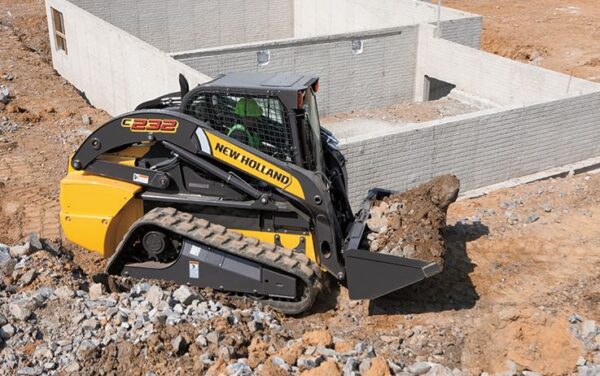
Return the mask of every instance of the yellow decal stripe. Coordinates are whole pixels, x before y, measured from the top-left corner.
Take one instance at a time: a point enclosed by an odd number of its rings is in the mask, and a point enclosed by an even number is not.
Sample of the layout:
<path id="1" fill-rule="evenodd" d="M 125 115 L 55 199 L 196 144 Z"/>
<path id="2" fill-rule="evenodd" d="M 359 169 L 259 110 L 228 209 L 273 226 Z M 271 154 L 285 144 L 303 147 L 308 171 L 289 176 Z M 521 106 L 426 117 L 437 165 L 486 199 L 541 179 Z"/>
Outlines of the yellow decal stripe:
<path id="1" fill-rule="evenodd" d="M 212 153 L 214 157 L 257 178 L 298 197 L 304 200 L 305 196 L 302 187 L 297 179 L 288 172 L 225 140 L 207 131 L 205 135 L 209 138 Z"/>

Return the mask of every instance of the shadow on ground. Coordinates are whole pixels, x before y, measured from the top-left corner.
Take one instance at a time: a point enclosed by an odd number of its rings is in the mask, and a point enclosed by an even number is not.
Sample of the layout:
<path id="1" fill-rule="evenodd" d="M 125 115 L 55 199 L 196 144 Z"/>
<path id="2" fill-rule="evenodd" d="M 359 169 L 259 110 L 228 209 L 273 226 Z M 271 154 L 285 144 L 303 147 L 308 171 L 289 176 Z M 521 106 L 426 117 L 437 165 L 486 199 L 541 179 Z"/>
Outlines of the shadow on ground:
<path id="1" fill-rule="evenodd" d="M 489 234 L 489 228 L 481 223 L 469 224 L 458 223 L 447 227 L 444 231 L 447 247 L 445 270 L 442 273 L 400 290 L 396 291 L 377 299 L 370 301 L 369 306 L 369 314 L 374 315 L 401 314 L 408 314 L 467 309 L 474 306 L 479 297 L 469 276 L 474 270 L 475 266 L 468 257 L 466 250 L 467 242 L 475 240 L 480 237 Z"/>

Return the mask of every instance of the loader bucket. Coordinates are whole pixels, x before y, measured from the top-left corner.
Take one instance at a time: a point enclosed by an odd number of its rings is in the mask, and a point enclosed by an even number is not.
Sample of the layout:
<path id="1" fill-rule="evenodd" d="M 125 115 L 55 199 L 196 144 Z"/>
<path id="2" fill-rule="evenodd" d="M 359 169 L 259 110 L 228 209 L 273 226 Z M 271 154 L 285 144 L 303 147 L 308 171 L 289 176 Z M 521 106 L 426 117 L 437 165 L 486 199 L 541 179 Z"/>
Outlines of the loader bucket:
<path id="1" fill-rule="evenodd" d="M 346 268 L 347 285 L 350 299 L 374 299 L 410 285 L 441 272 L 443 267 L 435 263 L 430 263 L 418 260 L 399 257 L 387 254 L 375 253 L 366 250 L 352 249 L 344 252 Z"/>
<path id="2" fill-rule="evenodd" d="M 350 226 L 343 252 L 346 271 L 346 281 L 350 299 L 374 299 L 394 291 L 408 286 L 442 272 L 443 266 L 433 262 L 401 257 L 394 255 L 369 251 L 367 241 L 367 227 L 365 223 L 369 215 L 369 210 L 374 200 L 381 200 L 395 192 L 379 188 L 375 188 L 370 190 L 367 196 L 363 201 L 354 223 Z"/>

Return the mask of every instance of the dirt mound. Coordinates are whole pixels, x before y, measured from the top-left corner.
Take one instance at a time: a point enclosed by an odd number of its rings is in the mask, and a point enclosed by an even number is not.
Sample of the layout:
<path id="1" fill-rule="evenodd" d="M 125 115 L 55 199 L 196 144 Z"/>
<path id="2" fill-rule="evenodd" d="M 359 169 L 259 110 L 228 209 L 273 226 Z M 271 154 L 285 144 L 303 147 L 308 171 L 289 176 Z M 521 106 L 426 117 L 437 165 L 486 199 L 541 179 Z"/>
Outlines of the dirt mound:
<path id="1" fill-rule="evenodd" d="M 450 174 L 437 177 L 426 183 L 406 191 L 394 194 L 373 205 L 367 225 L 372 232 L 368 236 L 371 251 L 386 253 L 398 256 L 434 262 L 443 265 L 443 258 L 445 249 L 442 231 L 446 225 L 446 216 L 449 205 L 457 199 L 460 183 L 456 176 Z"/>

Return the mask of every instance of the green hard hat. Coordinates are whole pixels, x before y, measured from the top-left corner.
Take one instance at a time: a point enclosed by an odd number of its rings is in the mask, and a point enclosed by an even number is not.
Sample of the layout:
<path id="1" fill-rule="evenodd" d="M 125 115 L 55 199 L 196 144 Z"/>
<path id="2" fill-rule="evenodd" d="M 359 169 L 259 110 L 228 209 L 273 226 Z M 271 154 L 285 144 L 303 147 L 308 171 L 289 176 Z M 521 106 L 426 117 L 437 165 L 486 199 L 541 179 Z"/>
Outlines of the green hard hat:
<path id="1" fill-rule="evenodd" d="M 258 117 L 262 116 L 263 112 L 262 108 L 260 107 L 254 99 L 250 98 L 241 98 L 237 103 L 234 112 L 237 115 L 241 117 Z"/>

